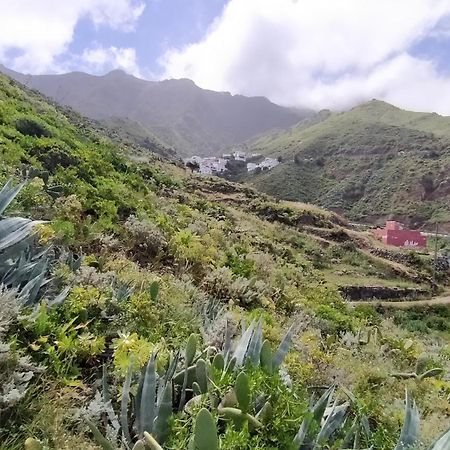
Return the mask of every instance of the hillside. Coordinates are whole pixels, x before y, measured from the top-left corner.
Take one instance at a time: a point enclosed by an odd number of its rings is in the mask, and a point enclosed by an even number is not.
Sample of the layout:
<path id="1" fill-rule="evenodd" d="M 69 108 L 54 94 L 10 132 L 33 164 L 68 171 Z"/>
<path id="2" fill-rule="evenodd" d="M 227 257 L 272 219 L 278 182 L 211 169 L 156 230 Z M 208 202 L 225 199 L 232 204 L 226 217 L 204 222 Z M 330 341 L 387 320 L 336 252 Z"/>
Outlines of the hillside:
<path id="1" fill-rule="evenodd" d="M 262 97 L 249 97 L 205 90 L 198 87 L 190 80 L 169 80 L 158 82 L 142 80 L 118 70 L 111 72 L 104 76 L 93 76 L 85 73 L 75 72 L 62 75 L 42 75 L 36 76 L 20 74 L 0 66 L 0 70 L 29 87 L 37 90 L 61 104 L 69 106 L 87 117 L 103 121 L 108 125 L 121 121 L 120 130 L 132 136 L 139 127 L 139 136 L 152 140 L 156 137 L 167 146 L 175 149 L 180 156 L 220 154 L 226 148 L 269 130 L 289 127 L 308 115 L 308 111 L 296 111 L 276 105 Z"/>
<path id="2" fill-rule="evenodd" d="M 382 222 L 388 217 L 395 217 L 413 226 L 426 226 L 438 216 L 441 221 L 450 223 L 450 181 L 448 174 L 450 163 L 450 119 L 436 114 L 409 112 L 375 100 L 341 113 L 321 112 L 317 117 L 302 122 L 288 131 L 267 135 L 246 144 L 249 151 L 284 157 L 284 163 L 273 170 L 251 178 L 251 182 L 259 189 L 285 199 L 310 202 L 341 212 L 353 220 L 373 222 Z"/>
<path id="3" fill-rule="evenodd" d="M 345 292 L 382 292 L 389 296 L 425 296 L 448 286 L 448 269 L 440 266 L 434 286 L 431 256 L 384 248 L 367 233 L 355 232 L 340 215 L 308 205 L 277 201 L 245 185 L 191 175 L 177 165 L 158 156 L 136 157 L 135 150 L 71 111 L 48 103 L 43 97 L 0 74 L 0 388 L 0 450 L 44 450 L 143 449 L 142 433 L 155 449 L 155 439 L 167 450 L 234 450 L 283 449 L 298 448 L 299 430 L 308 429 L 307 441 L 337 449 L 346 440 L 353 447 L 393 450 L 404 419 L 404 388 L 408 388 L 407 416 L 418 414 L 409 397 L 415 397 L 422 419 L 422 441 L 428 444 L 449 426 L 448 340 L 450 332 L 448 309 L 440 306 L 400 311 L 347 304 Z M 336 404 L 337 416 L 325 409 L 327 402 Z M 318 405 L 312 414 L 311 400 Z M 335 432 L 327 436 L 328 424 Z"/>

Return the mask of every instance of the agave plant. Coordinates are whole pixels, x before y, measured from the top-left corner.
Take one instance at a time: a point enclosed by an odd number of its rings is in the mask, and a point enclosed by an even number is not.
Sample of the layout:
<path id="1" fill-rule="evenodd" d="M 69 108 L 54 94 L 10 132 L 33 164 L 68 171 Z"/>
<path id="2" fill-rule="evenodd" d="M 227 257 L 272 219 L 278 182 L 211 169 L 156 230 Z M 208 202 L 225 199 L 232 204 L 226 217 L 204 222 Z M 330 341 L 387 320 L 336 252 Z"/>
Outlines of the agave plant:
<path id="1" fill-rule="evenodd" d="M 27 182 L 23 182 L 14 187 L 10 179 L 0 191 L 0 285 L 17 290 L 24 306 L 31 306 L 36 304 L 42 297 L 44 289 L 50 283 L 51 279 L 47 278 L 48 268 L 48 255 L 51 248 L 47 247 L 43 249 L 33 243 L 33 238 L 36 231 L 36 226 L 46 222 L 17 217 L 4 217 L 4 212 Z M 68 293 L 68 287 L 48 302 L 49 307 L 60 304 L 66 297 Z M 72 259 L 71 263 L 74 269 L 78 268 L 81 259 L 75 260 L 71 254 Z"/>
<path id="2" fill-rule="evenodd" d="M 293 332 L 291 327 L 273 356 L 268 342 L 262 342 L 262 320 L 252 322 L 243 332 L 233 349 L 230 337 L 221 353 L 210 346 L 198 352 L 198 338 L 193 333 L 188 340 L 182 356 L 180 351 L 171 357 L 167 369 L 162 374 L 157 371 L 157 355 L 153 354 L 142 372 L 136 390 L 132 389 L 133 375 L 131 364 L 123 385 L 120 409 L 116 414 L 113 408 L 106 379 L 106 371 L 103 377 L 103 391 L 100 409 L 106 413 L 110 425 L 118 439 L 107 439 L 99 430 L 94 422 L 88 418 L 86 420 L 97 442 L 106 450 L 114 449 L 118 442 L 127 449 L 139 448 L 144 442 L 153 449 L 161 449 L 169 431 L 168 422 L 171 415 L 178 411 L 191 412 L 191 406 L 201 402 L 205 397 L 209 397 L 211 408 L 225 421 L 231 421 L 238 428 L 248 423 L 249 429 L 254 430 L 264 425 L 270 416 L 272 407 L 263 397 L 252 402 L 246 372 L 241 370 L 231 391 L 222 398 L 216 386 L 218 381 L 216 377 L 221 377 L 249 364 L 260 365 L 270 373 L 281 365 L 289 349 Z M 200 425 L 192 440 L 193 449 L 213 448 L 203 447 L 195 441 L 202 442 Z M 201 423 L 208 420 L 203 412 L 197 419 Z M 136 392 L 130 403 L 131 392 Z M 204 442 L 211 442 L 209 437 Z"/>

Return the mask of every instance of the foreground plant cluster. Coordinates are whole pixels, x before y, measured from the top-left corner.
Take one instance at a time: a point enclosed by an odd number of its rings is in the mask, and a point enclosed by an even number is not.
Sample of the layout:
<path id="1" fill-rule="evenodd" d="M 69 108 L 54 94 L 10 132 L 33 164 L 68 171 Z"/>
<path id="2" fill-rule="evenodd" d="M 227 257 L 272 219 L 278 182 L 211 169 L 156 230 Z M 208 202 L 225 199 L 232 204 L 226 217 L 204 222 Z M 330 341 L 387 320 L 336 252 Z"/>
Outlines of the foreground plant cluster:
<path id="1" fill-rule="evenodd" d="M 0 449 L 140 449 L 337 449 L 354 448 L 395 449 L 427 445 L 448 428 L 450 383 L 447 379 L 449 354 L 448 333 L 438 311 L 429 311 L 427 326 L 418 330 L 409 314 L 379 313 L 368 307 L 348 308 L 335 286 L 324 279 L 321 259 L 331 266 L 340 256 L 369 264 L 372 276 L 389 276 L 394 267 L 386 262 L 371 265 L 366 254 L 354 246 L 368 239 L 359 235 L 342 246 L 339 240 L 348 235 L 340 218 L 320 210 L 280 204 L 252 190 L 225 182 L 191 178 L 174 164 L 136 154 L 135 149 L 117 146 L 69 110 L 63 113 L 40 98 L 0 76 L 0 294 Z M 411 398 L 415 398 L 422 415 L 422 432 L 419 440 L 417 410 Z M 412 276 L 427 278 L 427 267 L 411 269 Z M 448 448 L 442 439 L 434 449 Z M 405 388 L 409 392 L 404 416 Z"/>

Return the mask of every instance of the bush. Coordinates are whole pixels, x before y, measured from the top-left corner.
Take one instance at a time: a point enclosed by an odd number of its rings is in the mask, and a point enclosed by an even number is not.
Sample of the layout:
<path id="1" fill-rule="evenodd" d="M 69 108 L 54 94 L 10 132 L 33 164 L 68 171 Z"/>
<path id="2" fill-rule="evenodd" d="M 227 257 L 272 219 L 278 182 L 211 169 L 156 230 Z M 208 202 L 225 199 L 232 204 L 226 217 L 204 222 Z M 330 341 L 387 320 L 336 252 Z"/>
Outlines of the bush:
<path id="1" fill-rule="evenodd" d="M 24 135 L 36 137 L 52 137 L 52 133 L 45 125 L 45 124 L 35 119 L 30 118 L 26 117 L 23 117 L 16 120 L 14 124 L 17 130 Z"/>

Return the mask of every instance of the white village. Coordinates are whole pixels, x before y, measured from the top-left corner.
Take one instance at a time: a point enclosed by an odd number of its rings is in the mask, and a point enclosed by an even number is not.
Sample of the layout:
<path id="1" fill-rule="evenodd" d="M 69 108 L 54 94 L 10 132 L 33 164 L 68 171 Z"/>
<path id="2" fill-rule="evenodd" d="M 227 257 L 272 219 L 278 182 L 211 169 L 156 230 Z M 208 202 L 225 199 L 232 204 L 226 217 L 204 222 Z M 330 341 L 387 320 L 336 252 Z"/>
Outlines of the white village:
<path id="1" fill-rule="evenodd" d="M 220 157 L 209 157 L 193 156 L 184 160 L 185 165 L 194 171 L 201 174 L 222 174 L 230 170 L 230 164 L 235 164 L 236 161 L 246 165 L 247 172 L 256 172 L 270 170 L 280 164 L 279 159 L 264 157 L 257 153 L 248 154 L 241 151 L 236 151 L 232 153 L 225 153 Z"/>

